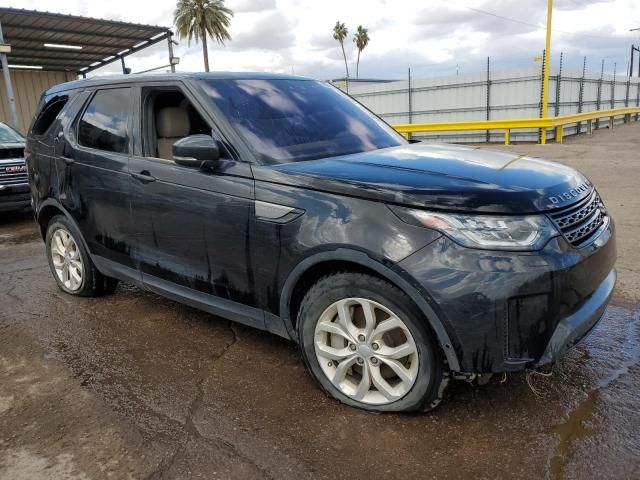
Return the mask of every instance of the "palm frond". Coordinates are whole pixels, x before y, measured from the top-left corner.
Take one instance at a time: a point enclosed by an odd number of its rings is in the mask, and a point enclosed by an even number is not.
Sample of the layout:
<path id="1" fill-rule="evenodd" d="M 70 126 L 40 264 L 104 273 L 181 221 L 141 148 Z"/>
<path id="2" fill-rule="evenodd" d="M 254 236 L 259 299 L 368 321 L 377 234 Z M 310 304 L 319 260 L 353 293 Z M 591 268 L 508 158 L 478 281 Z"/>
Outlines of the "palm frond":
<path id="1" fill-rule="evenodd" d="M 223 45 L 225 41 L 231 40 L 231 36 L 229 32 L 233 11 L 225 6 L 224 0 L 178 0 L 174 14 L 174 23 L 176 27 L 176 33 L 181 38 L 186 38 L 190 44 L 192 38 L 197 42 L 201 39 L 204 33 L 211 38 Z"/>

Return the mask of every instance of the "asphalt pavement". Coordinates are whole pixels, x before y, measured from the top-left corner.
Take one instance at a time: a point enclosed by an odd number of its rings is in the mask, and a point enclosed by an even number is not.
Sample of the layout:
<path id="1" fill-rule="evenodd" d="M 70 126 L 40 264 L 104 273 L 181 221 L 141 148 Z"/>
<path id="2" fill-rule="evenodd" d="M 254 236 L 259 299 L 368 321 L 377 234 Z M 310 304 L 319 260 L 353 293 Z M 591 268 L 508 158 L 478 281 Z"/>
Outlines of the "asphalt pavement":
<path id="1" fill-rule="evenodd" d="M 0 216 L 0 480 L 134 478 L 296 479 L 301 478 L 352 479 L 467 478 L 640 478 L 640 196 L 637 189 L 640 182 L 640 124 L 633 124 L 569 140 L 563 145 L 511 145 L 512 151 L 555 159 L 580 169 L 592 179 L 617 222 L 619 249 L 619 280 L 612 307 L 591 335 L 556 365 L 549 376 L 536 373 L 508 375 L 479 388 L 457 381 L 448 400 L 432 413 L 419 415 L 369 414 L 340 404 L 322 394 L 305 371 L 295 346 L 279 337 L 228 322 L 122 283 L 114 295 L 93 299 L 71 297 L 58 290 L 48 268 L 42 240 L 29 212 Z"/>

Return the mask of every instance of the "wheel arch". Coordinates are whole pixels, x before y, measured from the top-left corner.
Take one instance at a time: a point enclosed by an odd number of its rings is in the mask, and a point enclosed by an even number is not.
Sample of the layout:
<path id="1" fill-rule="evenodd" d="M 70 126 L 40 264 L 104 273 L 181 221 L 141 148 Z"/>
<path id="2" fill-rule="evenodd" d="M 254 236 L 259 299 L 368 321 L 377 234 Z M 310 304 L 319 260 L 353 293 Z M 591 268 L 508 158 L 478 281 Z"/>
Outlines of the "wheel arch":
<path id="1" fill-rule="evenodd" d="M 73 232 L 75 236 L 77 236 L 82 243 L 90 257 L 91 253 L 85 240 L 77 224 L 73 218 L 61 204 L 53 199 L 48 199 L 42 203 L 36 215 L 36 219 L 41 231 L 42 238 L 46 241 L 47 228 L 52 218 L 58 215 L 63 215 L 70 223 L 75 231 Z"/>
<path id="2" fill-rule="evenodd" d="M 291 338 L 296 339 L 296 317 L 304 292 L 308 286 L 325 274 L 341 270 L 358 271 L 376 276 L 393 284 L 407 294 L 422 312 L 431 328 L 435 333 L 445 355 L 450 369 L 454 371 L 460 371 L 460 364 L 448 333 L 439 317 L 422 295 L 411 284 L 395 271 L 381 263 L 376 261 L 363 252 L 346 249 L 339 249 L 334 251 L 318 253 L 302 261 L 292 270 L 284 284 L 280 298 L 280 315 Z"/>

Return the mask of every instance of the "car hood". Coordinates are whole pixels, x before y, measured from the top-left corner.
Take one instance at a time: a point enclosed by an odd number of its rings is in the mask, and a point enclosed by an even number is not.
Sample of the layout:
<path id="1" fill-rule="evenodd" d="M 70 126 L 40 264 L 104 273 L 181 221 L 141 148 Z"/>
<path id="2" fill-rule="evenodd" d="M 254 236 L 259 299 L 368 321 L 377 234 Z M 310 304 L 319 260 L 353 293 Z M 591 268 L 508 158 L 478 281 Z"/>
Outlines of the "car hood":
<path id="1" fill-rule="evenodd" d="M 420 143 L 337 157 L 277 165 L 261 170 L 264 174 L 255 178 L 309 188 L 397 204 L 442 210 L 513 214 L 542 212 L 563 207 L 589 195 L 593 188 L 591 184 L 581 173 L 570 167 L 536 158 L 512 153 L 453 145 Z"/>

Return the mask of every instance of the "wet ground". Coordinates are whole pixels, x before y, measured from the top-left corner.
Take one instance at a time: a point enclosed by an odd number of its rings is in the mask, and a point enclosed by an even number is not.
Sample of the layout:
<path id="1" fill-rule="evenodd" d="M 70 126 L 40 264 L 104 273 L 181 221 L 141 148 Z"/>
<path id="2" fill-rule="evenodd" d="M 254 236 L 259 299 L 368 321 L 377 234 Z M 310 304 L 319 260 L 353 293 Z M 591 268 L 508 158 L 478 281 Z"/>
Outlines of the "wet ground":
<path id="1" fill-rule="evenodd" d="M 42 244 L 29 213 L 0 216 L 0 479 L 174 478 L 273 479 L 314 478 L 595 478 L 640 478 L 640 251 L 640 196 L 635 194 L 640 179 L 639 126 L 633 125 L 555 146 L 514 146 L 513 150 L 556 158 L 582 169 L 596 184 L 618 223 L 620 279 L 613 304 L 594 332 L 555 367 L 551 376 L 520 374 L 479 388 L 456 383 L 451 398 L 433 413 L 421 415 L 373 415 L 341 405 L 321 394 L 304 371 L 294 346 L 277 337 L 237 325 L 122 284 L 113 296 L 96 299 L 73 298 L 58 291 L 49 272 Z"/>

